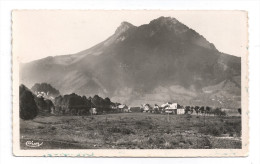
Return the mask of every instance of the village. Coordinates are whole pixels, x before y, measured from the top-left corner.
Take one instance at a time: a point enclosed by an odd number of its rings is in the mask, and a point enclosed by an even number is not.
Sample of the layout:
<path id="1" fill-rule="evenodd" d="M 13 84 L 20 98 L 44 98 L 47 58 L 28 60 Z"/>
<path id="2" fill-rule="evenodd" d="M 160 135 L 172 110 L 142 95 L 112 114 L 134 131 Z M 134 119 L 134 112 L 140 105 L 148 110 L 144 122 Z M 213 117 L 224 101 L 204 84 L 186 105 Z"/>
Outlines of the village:
<path id="1" fill-rule="evenodd" d="M 161 114 L 165 113 L 170 114 L 183 114 L 185 113 L 185 109 L 180 105 L 178 103 L 174 103 L 168 102 L 164 104 L 163 104 L 160 106 L 156 104 L 153 106 L 152 106 L 149 104 L 145 104 L 138 106 L 128 106 L 124 104 L 116 106 L 111 106 L 113 109 L 118 111 L 119 112 L 127 112 L 125 113 L 132 112 L 137 112 L 150 113 Z"/>
<path id="2" fill-rule="evenodd" d="M 129 106 L 125 104 L 115 103 L 109 102 L 105 107 L 101 105 L 100 104 L 96 104 L 94 101 L 90 100 L 90 107 L 89 112 L 74 112 L 74 115 L 82 115 L 82 113 L 93 115 L 111 113 L 143 113 L 164 114 L 171 114 L 176 115 L 191 114 L 204 115 L 202 114 L 209 116 L 211 115 L 216 116 L 240 116 L 241 112 L 241 108 L 235 109 L 230 109 L 215 107 L 217 108 L 206 106 L 185 106 L 181 105 L 176 102 L 167 102 L 160 105 L 156 104 L 153 106 L 147 103 L 143 104 L 139 106 Z M 66 113 L 65 111 L 61 112 L 54 107 L 58 108 L 61 106 L 58 106 L 56 102 L 55 104 L 55 99 L 54 97 L 49 95 L 49 92 L 45 93 L 46 92 L 34 92 L 38 99 L 39 98 L 44 98 L 46 102 L 46 100 L 50 99 L 48 100 L 54 101 L 54 106 L 51 107 L 51 113 L 54 114 L 60 113 L 64 114 Z M 70 106 L 70 108 L 78 108 L 75 106 Z M 74 110 L 78 111 L 81 109 L 75 109 Z M 104 108 L 108 109 L 104 111 Z"/>
<path id="3" fill-rule="evenodd" d="M 239 116 L 241 113 L 241 108 L 235 109 L 219 108 L 218 106 L 217 108 L 206 106 L 183 106 L 177 103 L 168 102 L 161 105 L 160 106 L 156 104 L 153 107 L 149 104 L 143 104 L 139 106 L 128 106 L 124 104 L 116 105 L 111 105 L 111 108 L 116 112 L 132 113 L 131 112 L 139 113 L 143 112 L 144 113 L 163 114 L 183 115 L 184 114 L 191 114 L 213 116 Z M 92 108 L 93 113 L 91 114 L 97 114 L 96 109 L 97 108 Z"/>

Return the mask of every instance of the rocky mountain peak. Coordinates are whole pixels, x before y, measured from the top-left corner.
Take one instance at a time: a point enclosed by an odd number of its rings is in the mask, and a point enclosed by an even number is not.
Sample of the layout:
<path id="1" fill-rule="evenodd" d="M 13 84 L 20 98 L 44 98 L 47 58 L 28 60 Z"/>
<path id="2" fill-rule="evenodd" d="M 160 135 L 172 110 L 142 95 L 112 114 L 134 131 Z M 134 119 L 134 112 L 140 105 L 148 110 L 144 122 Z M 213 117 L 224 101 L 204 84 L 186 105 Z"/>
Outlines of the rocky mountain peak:
<path id="1" fill-rule="evenodd" d="M 117 34 L 121 34 L 132 28 L 135 28 L 135 26 L 128 22 L 124 22 L 126 21 L 122 22 L 118 28 L 116 29 L 115 33 Z"/>
<path id="2" fill-rule="evenodd" d="M 162 17 L 164 16 L 160 17 L 151 21 L 150 24 L 166 25 L 171 25 L 179 23 L 180 22 L 176 19 L 172 17 Z"/>

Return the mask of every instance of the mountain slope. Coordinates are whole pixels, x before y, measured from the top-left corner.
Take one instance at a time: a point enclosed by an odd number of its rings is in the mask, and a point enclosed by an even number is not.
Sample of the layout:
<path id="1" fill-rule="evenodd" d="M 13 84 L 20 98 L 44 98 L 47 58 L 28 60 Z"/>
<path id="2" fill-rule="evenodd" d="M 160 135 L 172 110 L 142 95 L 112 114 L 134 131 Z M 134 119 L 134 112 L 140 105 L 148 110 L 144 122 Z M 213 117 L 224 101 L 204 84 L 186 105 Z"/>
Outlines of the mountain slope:
<path id="1" fill-rule="evenodd" d="M 177 101 L 185 104 L 194 103 L 194 99 L 204 100 L 207 95 L 213 93 L 207 93 L 203 88 L 217 85 L 227 80 L 231 83 L 240 83 L 240 78 L 234 78 L 240 76 L 241 72 L 241 62 L 240 58 L 219 52 L 212 43 L 209 42 L 202 36 L 195 31 L 184 25 L 174 18 L 165 17 L 161 17 L 152 21 L 148 24 L 136 27 L 124 21 L 117 29 L 114 34 L 106 40 L 89 49 L 82 51 L 77 54 L 53 57 L 49 57 L 22 65 L 20 74 L 22 83 L 31 86 L 35 83 L 46 82 L 60 90 L 62 94 L 74 92 L 84 95 L 91 96 L 95 94 L 111 97 L 113 101 L 117 101 L 134 105 L 146 102 L 155 103 L 159 103 L 169 101 Z M 239 93 L 229 94 L 228 90 L 228 98 Z M 240 100 L 234 100 L 238 105 Z M 218 87 L 218 92 L 222 89 Z M 236 89 L 240 90 L 238 85 Z"/>

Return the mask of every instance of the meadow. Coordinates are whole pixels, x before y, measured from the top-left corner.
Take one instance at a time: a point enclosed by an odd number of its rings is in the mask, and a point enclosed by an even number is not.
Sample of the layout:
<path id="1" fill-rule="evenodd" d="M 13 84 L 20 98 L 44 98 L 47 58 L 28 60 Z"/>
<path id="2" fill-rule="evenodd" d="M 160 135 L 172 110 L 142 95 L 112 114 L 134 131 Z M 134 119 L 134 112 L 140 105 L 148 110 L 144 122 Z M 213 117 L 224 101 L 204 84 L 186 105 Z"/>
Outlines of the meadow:
<path id="1" fill-rule="evenodd" d="M 225 117 L 220 117 L 189 115 L 170 115 L 143 113 L 118 113 L 116 114 L 110 114 L 90 116 L 38 116 L 33 120 L 20 120 L 20 143 L 21 149 L 241 149 L 241 116 Z M 43 143 L 40 147 L 32 148 L 25 145 L 27 141 L 39 142 Z"/>

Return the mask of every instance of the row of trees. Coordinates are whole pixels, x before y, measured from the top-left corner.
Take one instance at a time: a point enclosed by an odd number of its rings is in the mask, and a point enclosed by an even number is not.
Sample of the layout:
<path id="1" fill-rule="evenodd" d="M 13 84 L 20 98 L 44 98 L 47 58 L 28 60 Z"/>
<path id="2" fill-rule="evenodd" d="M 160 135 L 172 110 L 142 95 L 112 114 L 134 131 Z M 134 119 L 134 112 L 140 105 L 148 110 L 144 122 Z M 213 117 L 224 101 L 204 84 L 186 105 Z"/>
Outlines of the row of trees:
<path id="1" fill-rule="evenodd" d="M 83 115 L 87 115 L 90 114 L 90 109 L 94 107 L 97 113 L 104 113 L 117 112 L 116 107 L 121 104 L 112 102 L 108 97 L 104 99 L 96 95 L 93 97 L 80 96 L 74 93 L 62 96 L 60 95 L 54 98 L 53 102 L 45 97 L 40 97 L 36 95 L 24 85 L 20 85 L 19 89 L 20 99 L 20 118 L 27 120 L 35 118 L 39 114 L 51 114 L 49 113 L 58 114 Z M 59 91 L 54 88 L 49 84 L 45 83 L 40 84 L 36 83 L 32 88 L 33 91 L 38 92 L 43 92 L 47 93 L 48 92 L 52 94 L 52 95 L 59 94 Z"/>
<path id="2" fill-rule="evenodd" d="M 56 97 L 54 101 L 55 109 L 55 113 L 60 114 L 64 114 L 81 115 L 85 115 L 90 114 L 90 109 L 92 108 L 96 108 L 97 112 L 100 113 L 106 113 L 113 112 L 113 111 L 112 107 L 117 105 L 111 101 L 108 97 L 104 99 L 103 98 L 96 95 L 93 97 L 80 96 L 74 93 L 71 94 L 62 96 L 60 96 Z"/>
<path id="3" fill-rule="evenodd" d="M 226 112 L 220 108 L 218 107 L 214 108 L 207 106 L 186 106 L 185 109 L 185 114 L 189 114 L 187 113 L 193 114 L 191 113 L 196 112 L 197 116 L 199 114 L 211 115 L 218 116 L 226 116 Z M 237 109 L 239 111 L 237 112 L 241 114 L 241 108 Z"/>

